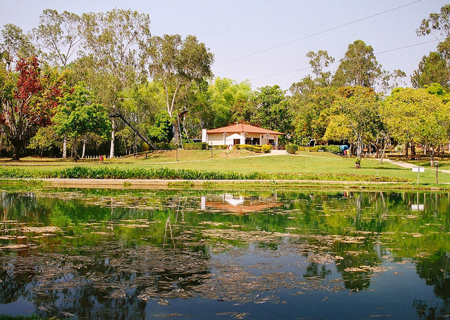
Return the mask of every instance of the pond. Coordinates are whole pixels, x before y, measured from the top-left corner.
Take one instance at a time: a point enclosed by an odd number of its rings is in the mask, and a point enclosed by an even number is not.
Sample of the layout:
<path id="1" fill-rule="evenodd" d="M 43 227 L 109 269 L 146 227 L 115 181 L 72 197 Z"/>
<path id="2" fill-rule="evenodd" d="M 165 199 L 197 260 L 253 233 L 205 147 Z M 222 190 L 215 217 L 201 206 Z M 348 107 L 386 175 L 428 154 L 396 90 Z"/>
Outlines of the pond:
<path id="1" fill-rule="evenodd" d="M 223 193 L 214 191 L 38 189 L 17 190 L 5 187 L 0 193 L 0 314 L 83 319 L 151 319 L 155 318 L 224 319 L 368 319 L 382 317 L 397 319 L 440 319 L 450 316 L 450 194 L 441 193 L 351 192 L 233 192 Z"/>

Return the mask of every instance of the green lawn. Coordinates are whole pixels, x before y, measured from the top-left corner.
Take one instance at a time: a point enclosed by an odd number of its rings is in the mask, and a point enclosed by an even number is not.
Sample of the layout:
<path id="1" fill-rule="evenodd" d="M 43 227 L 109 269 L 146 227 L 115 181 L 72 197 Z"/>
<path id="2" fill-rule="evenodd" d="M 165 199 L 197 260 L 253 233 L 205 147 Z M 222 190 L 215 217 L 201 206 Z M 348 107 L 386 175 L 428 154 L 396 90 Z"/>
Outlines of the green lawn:
<path id="1" fill-rule="evenodd" d="M 44 161 L 40 159 L 26 158 L 18 162 L 2 162 L 8 166 L 13 165 L 28 170 L 53 170 L 57 168 L 66 168 L 78 165 L 87 166 L 116 166 L 130 168 L 148 168 L 167 167 L 173 169 L 188 169 L 223 172 L 228 171 L 235 171 L 241 173 L 259 172 L 274 173 L 308 173 L 317 174 L 322 173 L 351 174 L 406 178 L 415 183 L 418 174 L 413 172 L 409 169 L 404 169 L 388 163 L 380 164 L 378 159 L 362 159 L 361 169 L 354 169 L 354 158 L 348 158 L 323 152 L 300 152 L 294 155 L 261 156 L 247 151 L 240 151 L 230 150 L 227 155 L 226 150 L 214 150 L 211 160 L 211 151 L 205 150 L 192 151 L 178 150 L 178 162 L 176 162 L 176 151 L 162 152 L 146 155 L 141 155 L 137 157 L 124 157 L 100 163 L 96 160 L 85 160 L 77 162 L 48 160 Z M 435 170 L 427 167 L 425 173 L 420 173 L 420 182 L 430 184 L 435 183 Z M 450 174 L 439 173 L 439 182 L 450 182 Z"/>

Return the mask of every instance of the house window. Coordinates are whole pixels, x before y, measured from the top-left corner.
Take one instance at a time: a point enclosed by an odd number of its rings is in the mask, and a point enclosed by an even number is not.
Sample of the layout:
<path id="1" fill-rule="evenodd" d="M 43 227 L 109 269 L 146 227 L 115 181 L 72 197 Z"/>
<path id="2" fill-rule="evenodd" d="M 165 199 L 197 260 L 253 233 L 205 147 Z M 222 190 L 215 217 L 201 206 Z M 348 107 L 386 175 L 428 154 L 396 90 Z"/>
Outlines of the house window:
<path id="1" fill-rule="evenodd" d="M 250 145 L 259 145 L 260 143 L 260 139 L 258 138 L 246 138 L 245 143 L 245 144 Z"/>

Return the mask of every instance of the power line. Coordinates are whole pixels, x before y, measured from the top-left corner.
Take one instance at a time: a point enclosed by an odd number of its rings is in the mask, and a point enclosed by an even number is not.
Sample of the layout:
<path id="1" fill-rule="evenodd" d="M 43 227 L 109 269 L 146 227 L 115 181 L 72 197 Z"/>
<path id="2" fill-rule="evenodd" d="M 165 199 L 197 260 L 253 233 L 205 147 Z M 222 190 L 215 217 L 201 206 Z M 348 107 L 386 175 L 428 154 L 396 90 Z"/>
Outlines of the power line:
<path id="1" fill-rule="evenodd" d="M 416 44 L 404 46 L 392 49 L 376 52 L 373 54 L 377 55 L 395 51 L 426 44 L 431 43 L 442 40 L 444 39 L 435 39 L 433 40 L 432 40 Z M 281 73 L 275 74 L 270 75 L 256 78 L 250 79 L 250 81 L 263 79 L 272 77 L 277 76 L 303 71 L 311 69 L 311 67 L 307 67 L 299 69 L 298 69 Z M 339 62 L 337 61 L 334 62 L 329 64 L 334 64 Z"/>
<path id="2" fill-rule="evenodd" d="M 418 0 L 413 2 L 397 7 L 381 12 L 362 18 L 331 28 L 309 35 L 296 39 L 274 46 L 246 55 L 230 60 L 218 64 L 215 66 L 220 66 L 226 64 L 252 56 L 268 51 L 299 41 L 309 38 L 331 31 L 353 24 L 372 18 L 377 16 L 397 10 L 417 3 L 423 0 Z"/>

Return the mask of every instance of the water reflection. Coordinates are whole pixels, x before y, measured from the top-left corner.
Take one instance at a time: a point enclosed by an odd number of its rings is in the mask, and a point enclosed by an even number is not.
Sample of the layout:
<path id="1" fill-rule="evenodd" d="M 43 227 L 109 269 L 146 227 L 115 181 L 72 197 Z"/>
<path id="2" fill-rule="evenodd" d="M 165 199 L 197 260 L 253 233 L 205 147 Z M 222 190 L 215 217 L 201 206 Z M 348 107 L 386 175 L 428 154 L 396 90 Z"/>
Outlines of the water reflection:
<path id="1" fill-rule="evenodd" d="M 270 309 L 286 317 L 347 318 L 349 309 L 355 317 L 385 316 L 430 319 L 446 316 L 449 312 L 450 285 L 449 214 L 449 194 L 386 193 L 382 192 L 310 193 L 252 193 L 220 194 L 201 192 L 98 191 L 92 190 L 67 190 L 60 192 L 37 190 L 33 192 L 0 192 L 0 314 L 15 306 L 18 313 L 29 311 L 46 317 L 113 318 L 135 319 L 183 313 L 186 307 L 179 304 L 186 299 L 202 307 L 207 300 L 209 307 L 204 310 L 191 310 L 194 317 L 207 319 L 215 315 L 262 318 L 268 317 L 261 305 L 270 305 Z M 353 311 L 354 298 L 366 307 Z M 416 211 L 412 205 L 423 204 L 424 211 Z M 332 308 L 325 303 L 333 299 Z"/>
<path id="2" fill-rule="evenodd" d="M 210 195 L 201 195 L 201 210 L 206 210 L 207 207 L 212 209 L 239 214 L 243 214 L 252 212 L 256 212 L 281 206 L 283 202 L 278 202 L 276 193 L 274 193 L 269 196 L 264 196 L 260 195 L 256 196 L 249 196 L 228 194 Z"/>

